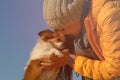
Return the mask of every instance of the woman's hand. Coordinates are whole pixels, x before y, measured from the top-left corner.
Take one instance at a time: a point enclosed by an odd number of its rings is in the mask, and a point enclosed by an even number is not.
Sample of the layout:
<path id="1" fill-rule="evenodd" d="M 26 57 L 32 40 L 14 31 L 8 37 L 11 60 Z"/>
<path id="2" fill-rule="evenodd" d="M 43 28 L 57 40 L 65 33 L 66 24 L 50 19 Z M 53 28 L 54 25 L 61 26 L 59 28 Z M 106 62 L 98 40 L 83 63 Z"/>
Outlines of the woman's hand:
<path id="1" fill-rule="evenodd" d="M 40 75 L 45 69 L 45 67 L 40 65 L 41 64 L 39 64 L 41 60 L 39 59 L 35 60 L 32 60 L 29 65 L 25 72 L 23 80 L 40 80 L 38 79 Z"/>
<path id="2" fill-rule="evenodd" d="M 64 50 L 62 51 L 63 55 L 64 56 L 59 57 L 54 54 L 49 56 L 47 56 L 47 55 L 42 58 L 40 63 L 41 65 L 46 67 L 47 69 L 58 68 L 59 68 L 69 63 L 70 56 L 69 55 L 69 51 L 67 50 L 68 51 Z"/>

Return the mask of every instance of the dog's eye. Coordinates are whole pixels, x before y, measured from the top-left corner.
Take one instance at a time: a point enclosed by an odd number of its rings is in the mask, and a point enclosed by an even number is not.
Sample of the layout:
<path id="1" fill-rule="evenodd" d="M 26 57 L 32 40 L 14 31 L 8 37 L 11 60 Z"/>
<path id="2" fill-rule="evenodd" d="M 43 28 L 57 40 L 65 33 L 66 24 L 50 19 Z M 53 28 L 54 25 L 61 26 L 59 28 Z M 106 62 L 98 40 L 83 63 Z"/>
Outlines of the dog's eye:
<path id="1" fill-rule="evenodd" d="M 54 38 L 52 37 L 54 36 L 49 36 L 51 35 L 45 37 L 48 39 Z"/>
<path id="2" fill-rule="evenodd" d="M 56 37 L 61 36 L 57 33 L 52 36 Z"/>

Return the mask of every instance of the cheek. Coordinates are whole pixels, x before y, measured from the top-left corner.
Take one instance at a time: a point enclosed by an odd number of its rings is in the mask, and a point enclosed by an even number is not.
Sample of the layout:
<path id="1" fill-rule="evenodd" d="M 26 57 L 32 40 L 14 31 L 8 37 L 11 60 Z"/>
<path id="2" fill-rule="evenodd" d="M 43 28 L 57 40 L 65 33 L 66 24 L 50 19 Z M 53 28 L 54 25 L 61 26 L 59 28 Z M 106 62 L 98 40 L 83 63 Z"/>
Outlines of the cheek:
<path id="1" fill-rule="evenodd" d="M 70 27 L 65 27 L 65 28 L 60 30 L 61 33 L 65 35 L 71 35 L 75 36 L 78 35 L 81 29 L 81 27 L 79 26 L 68 26 Z"/>
<path id="2" fill-rule="evenodd" d="M 73 29 L 74 34 L 75 33 L 79 33 L 81 31 L 81 27 L 80 26 Z"/>
<path id="3" fill-rule="evenodd" d="M 67 29 L 70 30 L 66 32 L 69 32 L 69 34 L 76 36 L 80 33 L 81 29 L 80 25 L 79 27 L 74 27 Z"/>

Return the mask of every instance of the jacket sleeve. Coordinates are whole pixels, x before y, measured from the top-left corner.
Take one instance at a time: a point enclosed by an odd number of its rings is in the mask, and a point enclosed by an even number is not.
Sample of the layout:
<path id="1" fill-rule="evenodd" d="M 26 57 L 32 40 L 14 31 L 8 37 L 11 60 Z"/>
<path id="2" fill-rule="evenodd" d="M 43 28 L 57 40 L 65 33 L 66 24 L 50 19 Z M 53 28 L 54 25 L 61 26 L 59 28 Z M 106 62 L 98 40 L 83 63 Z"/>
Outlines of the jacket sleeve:
<path id="1" fill-rule="evenodd" d="M 74 70 L 78 73 L 84 76 L 86 76 L 93 79 L 98 80 L 112 80 L 114 78 L 120 77 L 120 6 L 116 5 L 118 4 L 110 6 L 108 3 L 108 5 L 106 4 L 101 10 L 98 17 L 99 21 L 98 19 L 98 25 L 101 26 L 102 26 L 101 29 L 102 30 L 101 35 L 101 41 L 102 39 L 101 43 L 102 53 L 105 59 L 104 61 L 95 60 L 89 59 L 85 57 L 79 56 L 76 57 L 74 66 Z"/>

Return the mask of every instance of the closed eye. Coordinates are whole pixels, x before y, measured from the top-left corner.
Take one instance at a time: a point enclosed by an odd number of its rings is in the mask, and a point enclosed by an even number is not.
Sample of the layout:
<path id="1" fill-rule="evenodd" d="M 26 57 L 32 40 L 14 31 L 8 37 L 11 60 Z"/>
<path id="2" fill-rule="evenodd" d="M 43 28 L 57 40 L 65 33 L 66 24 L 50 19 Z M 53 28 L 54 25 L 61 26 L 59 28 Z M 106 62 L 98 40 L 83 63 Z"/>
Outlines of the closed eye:
<path id="1" fill-rule="evenodd" d="M 54 37 L 51 35 L 45 37 L 48 39 L 52 39 Z"/>

